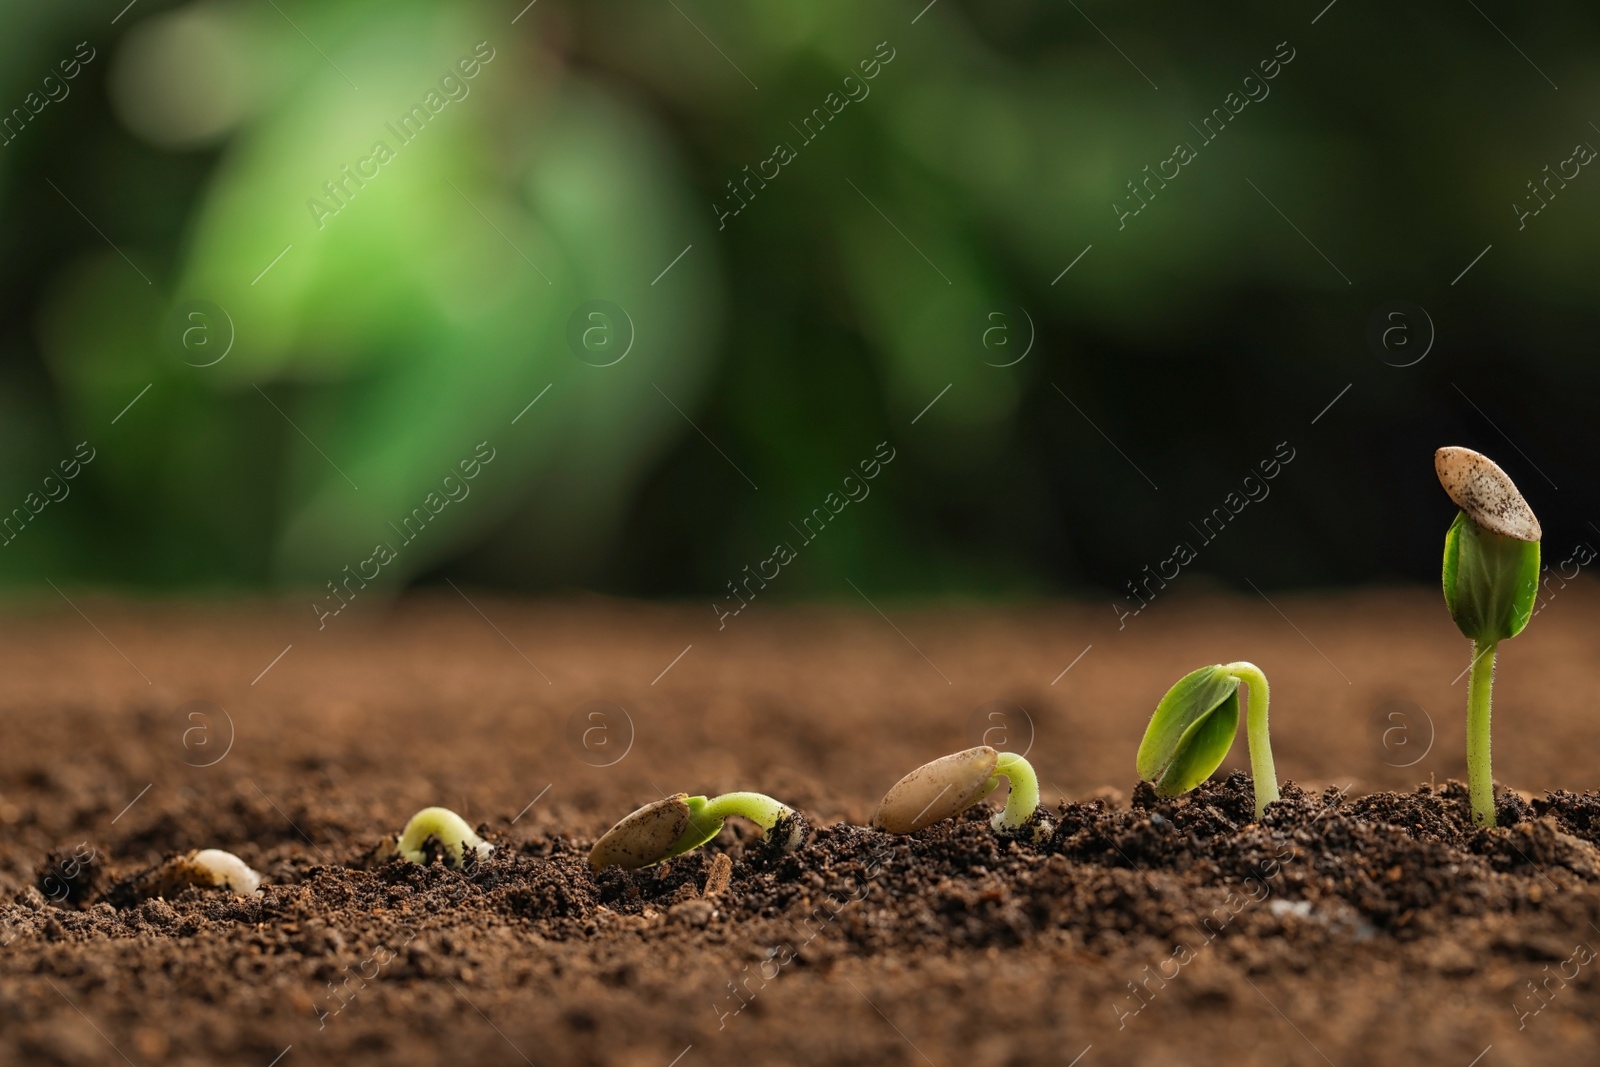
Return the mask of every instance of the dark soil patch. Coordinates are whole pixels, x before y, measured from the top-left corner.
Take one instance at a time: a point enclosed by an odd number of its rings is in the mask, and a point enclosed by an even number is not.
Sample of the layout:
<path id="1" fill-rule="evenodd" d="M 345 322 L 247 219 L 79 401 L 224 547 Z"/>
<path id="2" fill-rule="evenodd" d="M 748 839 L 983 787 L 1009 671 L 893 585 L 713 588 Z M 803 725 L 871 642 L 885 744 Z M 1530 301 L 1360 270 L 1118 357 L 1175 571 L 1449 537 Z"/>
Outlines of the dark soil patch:
<path id="1" fill-rule="evenodd" d="M 653 869 L 590 871 L 586 850 L 609 821 L 660 793 L 654 785 L 574 768 L 531 809 L 525 801 L 556 775 L 514 742 L 417 749 L 432 721 L 429 694 L 407 696 L 403 677 L 378 694 L 331 714 L 348 699 L 319 689 L 327 675 L 285 676 L 272 708 L 238 717 L 255 725 L 226 775 L 173 770 L 143 754 L 160 743 L 164 712 L 151 707 L 107 714 L 58 698 L 49 715 L 16 719 L 23 744 L 0 755 L 0 1063 L 595 1063 L 695 1067 L 696 1064 L 1590 1063 L 1600 1033 L 1600 797 L 1591 792 L 1504 793 L 1498 830 L 1473 826 L 1464 787 L 1449 779 L 1407 793 L 1288 784 L 1259 823 L 1248 778 L 1236 772 L 1179 801 L 1157 798 L 1147 787 L 1053 805 L 1054 833 L 1037 845 L 993 834 L 989 805 L 906 838 L 859 826 L 876 795 L 912 764 L 961 745 L 959 731 L 930 751 L 928 737 L 897 737 L 898 723 L 875 711 L 866 748 L 880 762 L 865 783 L 855 770 L 863 719 L 824 699 L 791 706 L 755 680 L 782 655 L 777 646 L 757 650 L 722 678 L 688 678 L 682 709 L 636 717 L 676 729 L 640 733 L 643 776 L 701 790 L 756 786 L 807 807 L 813 830 L 804 848 L 774 855 L 750 825 L 734 822 L 708 847 Z M 466 653 L 404 617 L 317 666 L 375 679 L 404 655 L 442 654 L 464 704 L 479 703 L 449 723 L 463 738 L 536 736 L 560 745 L 562 715 L 547 716 L 535 730 L 524 721 L 523 682 L 497 689 L 512 667 L 491 645 Z M 460 870 L 398 862 L 371 866 L 372 847 L 424 802 L 491 810 L 479 832 L 498 845 L 490 858 Z M 188 848 L 232 848 L 267 879 L 257 897 L 170 886 L 153 896 L 151 869 Z M 894 653 L 818 652 L 847 671 L 905 669 Z M 609 609 L 559 626 L 619 641 Z M 759 728 L 743 732 L 721 688 L 743 693 L 742 704 L 763 708 Z M 1295 733 L 1296 714 L 1275 686 L 1274 725 L 1282 739 Z M 719 743 L 733 756 L 728 770 L 704 762 Z M 526 647 L 537 647 L 540 617 L 524 620 Z M 1131 764 L 1132 745 L 1107 753 L 1114 765 Z M 1005 619 L 984 642 L 1006 647 Z M 1309 761 L 1280 746 L 1280 766 Z M 1069 776 L 1079 797 L 1093 792 L 1080 774 Z M 145 780 L 157 786 L 119 814 Z M 1049 750 L 1031 754 L 1050 781 Z"/>

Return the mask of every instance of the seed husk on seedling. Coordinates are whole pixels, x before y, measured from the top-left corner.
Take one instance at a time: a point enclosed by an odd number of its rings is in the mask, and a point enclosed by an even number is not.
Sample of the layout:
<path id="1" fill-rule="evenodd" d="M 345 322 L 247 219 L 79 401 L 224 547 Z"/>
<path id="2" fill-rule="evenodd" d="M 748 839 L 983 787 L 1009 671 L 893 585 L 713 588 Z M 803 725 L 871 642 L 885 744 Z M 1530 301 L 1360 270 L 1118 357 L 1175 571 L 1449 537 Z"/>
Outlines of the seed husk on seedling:
<path id="1" fill-rule="evenodd" d="M 1034 840 L 1048 836 L 1051 827 L 1043 817 L 1033 820 L 1039 806 L 1038 778 L 1026 759 L 1014 753 L 1002 753 L 988 746 L 979 746 L 936 759 L 910 772 L 886 792 L 872 819 L 872 826 L 890 833 L 907 835 L 954 816 L 982 800 L 997 788 L 1002 777 L 1008 780 L 1010 788 L 1005 808 L 991 817 L 991 826 L 999 833 L 1020 835 L 1032 821 Z"/>
<path id="2" fill-rule="evenodd" d="M 1247 737 L 1254 781 L 1256 817 L 1260 818 L 1267 805 L 1280 798 L 1268 731 L 1269 687 L 1264 673 L 1252 663 L 1241 661 L 1199 668 L 1182 677 L 1158 703 L 1135 758 L 1140 778 L 1152 783 L 1159 795 L 1175 797 L 1193 790 L 1216 770 L 1233 744 L 1239 720 L 1241 687 L 1249 688 Z"/>
<path id="3" fill-rule="evenodd" d="M 1468 691 L 1467 755 L 1470 798 L 1475 822 L 1486 827 L 1496 825 L 1491 762 L 1490 727 L 1493 676 L 1498 643 L 1521 633 L 1531 618 L 1537 597 L 1542 533 L 1537 518 L 1508 475 L 1493 461 L 1469 448 L 1450 446 L 1435 451 L 1435 470 L 1448 496 L 1461 509 L 1446 535 L 1441 580 L 1447 606 L 1460 631 L 1473 642 Z"/>
<path id="4" fill-rule="evenodd" d="M 426 864 L 430 860 L 428 842 L 433 841 L 442 851 L 448 865 L 458 868 L 470 863 L 485 859 L 493 852 L 494 846 L 482 840 L 463 818 L 451 810 L 440 807 L 430 807 L 418 811 L 407 823 L 400 835 L 386 838 L 378 847 L 377 854 L 381 859 L 402 858 L 415 864 Z"/>
<path id="5" fill-rule="evenodd" d="M 681 793 L 644 805 L 619 821 L 594 844 L 589 857 L 591 868 L 597 873 L 609 867 L 636 869 L 650 866 L 702 846 L 718 835 L 728 817 L 739 816 L 755 823 L 763 828 L 765 842 L 779 851 L 791 851 L 803 844 L 808 832 L 806 824 L 800 812 L 762 793 L 734 792 L 711 798 Z"/>

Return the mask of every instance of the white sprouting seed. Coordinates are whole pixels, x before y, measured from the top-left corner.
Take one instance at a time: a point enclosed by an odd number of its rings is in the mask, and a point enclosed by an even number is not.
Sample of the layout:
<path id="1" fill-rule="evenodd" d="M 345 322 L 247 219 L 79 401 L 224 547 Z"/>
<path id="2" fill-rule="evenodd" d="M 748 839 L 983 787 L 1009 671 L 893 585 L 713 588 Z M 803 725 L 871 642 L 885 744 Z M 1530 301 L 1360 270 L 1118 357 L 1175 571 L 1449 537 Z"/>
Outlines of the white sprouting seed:
<path id="1" fill-rule="evenodd" d="M 188 880 L 193 884 L 203 884 L 226 889 L 236 894 L 246 896 L 259 894 L 262 880 L 260 875 L 233 853 L 218 849 L 205 849 L 194 852 L 183 858 L 183 864 L 191 875 Z"/>
<path id="2" fill-rule="evenodd" d="M 602 836 L 591 849 L 589 860 L 592 870 L 598 872 L 612 866 L 630 870 L 652 865 L 669 853 L 690 826 L 690 811 L 687 794 L 681 793 L 642 806 L 623 818 Z"/>
<path id="3" fill-rule="evenodd" d="M 440 807 L 429 807 L 419 811 L 409 820 L 397 840 L 385 842 L 385 849 L 413 863 L 424 864 L 428 858 L 423 846 L 431 837 L 445 849 L 450 866 L 460 868 L 463 864 L 466 850 L 471 850 L 477 860 L 484 860 L 493 852 L 494 846 L 482 840 L 463 818 L 451 810 Z"/>
<path id="4" fill-rule="evenodd" d="M 979 746 L 937 759 L 912 771 L 893 786 L 883 798 L 872 819 L 872 826 L 890 833 L 910 834 L 957 814 L 974 804 L 996 788 L 998 783 L 994 776 L 999 757 L 996 750 L 988 746 Z"/>
<path id="5" fill-rule="evenodd" d="M 1539 542 L 1543 532 L 1534 513 L 1509 476 L 1488 457 L 1465 447 L 1445 446 L 1435 452 L 1435 467 L 1440 483 L 1452 501 L 1474 522 L 1493 533 L 1527 542 Z"/>

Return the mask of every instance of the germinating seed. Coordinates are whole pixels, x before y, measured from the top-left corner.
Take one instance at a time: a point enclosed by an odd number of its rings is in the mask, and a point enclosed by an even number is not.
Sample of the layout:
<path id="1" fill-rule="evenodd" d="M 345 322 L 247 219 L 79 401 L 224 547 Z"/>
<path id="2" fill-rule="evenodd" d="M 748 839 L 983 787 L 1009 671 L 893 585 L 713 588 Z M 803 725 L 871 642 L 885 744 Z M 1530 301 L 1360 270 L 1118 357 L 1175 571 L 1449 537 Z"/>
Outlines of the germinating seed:
<path id="1" fill-rule="evenodd" d="M 893 786 L 883 798 L 872 819 L 872 826 L 890 833 L 909 834 L 960 813 L 998 787 L 994 775 L 999 758 L 997 751 L 989 746 L 980 746 L 937 759 L 912 771 Z"/>
<path id="2" fill-rule="evenodd" d="M 188 858 L 192 866 L 210 876 L 209 884 L 215 887 L 224 888 L 241 895 L 252 895 L 260 892 L 261 876 L 233 853 L 217 849 L 204 849 L 190 854 Z"/>
<path id="3" fill-rule="evenodd" d="M 217 849 L 205 849 L 186 853 L 169 860 L 136 878 L 137 892 L 140 897 L 173 897 L 188 887 L 221 888 L 243 896 L 259 894 L 262 877 L 233 853 Z"/>
<path id="4" fill-rule="evenodd" d="M 637 869 L 657 862 L 666 856 L 689 828 L 690 816 L 687 794 L 680 793 L 670 797 L 644 805 L 619 821 L 594 844 L 589 857 L 591 868 L 597 872 L 612 866 L 628 869 Z"/>
<path id="5" fill-rule="evenodd" d="M 590 854 L 591 868 L 597 872 L 611 866 L 634 869 L 661 862 L 704 845 L 719 833 L 728 818 L 736 816 L 750 820 L 762 828 L 765 842 L 781 851 L 791 851 L 803 845 L 808 832 L 804 818 L 795 809 L 759 792 L 737 791 L 710 798 L 680 794 L 646 805 L 623 819 L 597 841 Z"/>
<path id="6" fill-rule="evenodd" d="M 397 839 L 386 839 L 378 849 L 379 855 L 388 858 L 397 856 L 418 864 L 426 863 L 428 858 L 425 846 L 430 838 L 445 849 L 450 866 L 463 867 L 469 849 L 474 860 L 486 859 L 493 851 L 494 846 L 482 840 L 463 818 L 451 810 L 440 807 L 429 807 L 419 811 L 410 819 Z"/>

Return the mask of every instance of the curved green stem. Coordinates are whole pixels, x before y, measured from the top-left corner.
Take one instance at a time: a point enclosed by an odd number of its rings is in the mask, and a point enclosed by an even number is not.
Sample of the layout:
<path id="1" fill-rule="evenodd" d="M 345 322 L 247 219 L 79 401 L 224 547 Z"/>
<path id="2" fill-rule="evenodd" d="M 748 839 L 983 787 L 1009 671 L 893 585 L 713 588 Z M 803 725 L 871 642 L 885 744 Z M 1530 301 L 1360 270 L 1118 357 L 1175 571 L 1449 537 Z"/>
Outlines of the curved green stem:
<path id="1" fill-rule="evenodd" d="M 1246 661 L 1239 661 L 1225 665 L 1224 669 L 1248 688 L 1247 739 L 1254 783 L 1257 819 L 1262 816 L 1266 807 L 1280 798 L 1278 783 L 1270 742 L 1268 721 L 1269 687 L 1264 673 L 1253 664 Z"/>
<path id="2" fill-rule="evenodd" d="M 999 754 L 991 782 L 991 790 L 999 777 L 1005 777 L 1010 785 L 1004 810 L 992 817 L 991 823 L 996 831 L 1015 833 L 1023 829 L 1029 819 L 1039 807 L 1040 792 L 1036 773 L 1025 758 L 1015 753 L 1003 752 Z M 1037 837 L 1048 833 L 1048 827 L 1041 826 Z"/>
<path id="3" fill-rule="evenodd" d="M 727 818 L 735 816 L 745 818 L 762 827 L 766 840 L 771 841 L 773 832 L 783 820 L 795 815 L 794 809 L 766 795 L 753 792 L 733 792 L 708 799 L 704 796 L 690 796 L 686 802 L 689 808 L 689 826 L 664 859 L 683 854 L 708 842 L 720 832 Z M 793 838 L 803 836 L 803 828 L 797 821 L 791 831 L 791 848 L 800 843 Z"/>
<path id="4" fill-rule="evenodd" d="M 754 822 L 770 834 L 779 821 L 794 814 L 794 809 L 766 795 L 753 792 L 734 792 L 721 795 L 706 801 L 699 813 L 693 813 L 690 818 L 701 820 L 709 819 L 724 820 L 731 816 L 739 816 Z M 693 800 L 698 798 L 691 798 L 691 808 L 693 812 Z"/>
<path id="5" fill-rule="evenodd" d="M 1474 657 L 1470 668 L 1468 698 L 1467 755 L 1470 798 L 1474 821 L 1479 825 L 1491 827 L 1496 825 L 1495 807 L 1491 761 L 1490 728 L 1492 687 L 1497 643 L 1474 641 L 1473 647 Z"/>
<path id="6" fill-rule="evenodd" d="M 494 847 L 478 837 L 468 823 L 453 811 L 440 807 L 429 807 L 417 812 L 408 822 L 396 842 L 395 850 L 412 863 L 423 864 L 427 859 L 422 847 L 429 837 L 434 838 L 445 848 L 452 866 L 461 867 L 466 849 L 472 849 L 480 860 L 488 856 Z"/>

